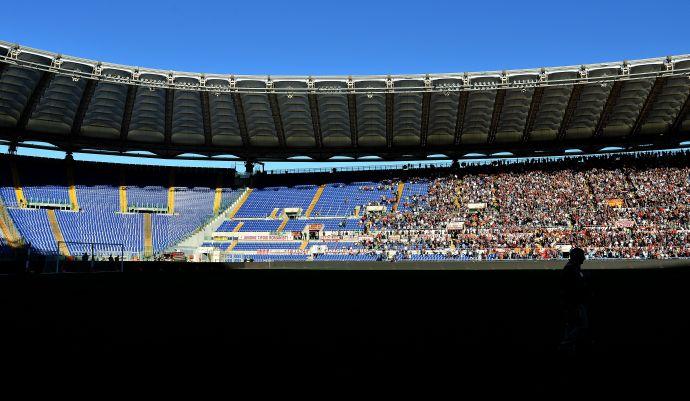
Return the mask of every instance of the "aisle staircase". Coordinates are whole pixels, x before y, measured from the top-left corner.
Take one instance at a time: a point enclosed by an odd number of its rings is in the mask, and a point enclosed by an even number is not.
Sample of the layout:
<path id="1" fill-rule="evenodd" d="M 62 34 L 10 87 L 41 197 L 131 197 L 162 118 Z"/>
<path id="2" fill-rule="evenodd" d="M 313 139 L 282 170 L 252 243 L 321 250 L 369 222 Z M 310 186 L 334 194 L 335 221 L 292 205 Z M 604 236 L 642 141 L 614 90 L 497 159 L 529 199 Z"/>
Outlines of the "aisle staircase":
<path id="1" fill-rule="evenodd" d="M 252 188 L 247 188 L 243 194 L 241 196 L 239 200 L 235 205 L 235 206 L 230 212 L 228 215 L 228 218 L 231 219 L 235 216 L 242 206 L 247 200 L 253 190 Z"/>
<path id="2" fill-rule="evenodd" d="M 305 250 L 309 243 L 309 241 L 310 240 L 307 239 L 303 240 L 300 246 L 299 250 Z"/>
<path id="3" fill-rule="evenodd" d="M 317 190 L 313 198 L 306 211 L 305 215 L 306 219 L 310 217 L 312 212 L 323 193 L 326 185 L 322 184 Z"/>
<path id="4" fill-rule="evenodd" d="M 153 256 L 152 228 L 152 218 L 151 213 L 145 213 L 144 216 L 144 257 L 148 258 Z"/>
<path id="5" fill-rule="evenodd" d="M 0 198 L 0 231 L 2 231 L 4 237 L 8 243 L 10 247 L 15 248 L 22 246 L 23 241 L 20 234 L 15 225 L 4 204 Z"/>
<path id="6" fill-rule="evenodd" d="M 245 223 L 242 221 L 236 225 L 232 231 L 233 232 L 239 232 L 244 225 Z"/>
<path id="7" fill-rule="evenodd" d="M 399 182 L 397 188 L 397 196 L 396 201 L 392 208 L 393 211 L 396 211 L 400 202 L 401 201 L 404 188 L 404 182 Z"/>
<path id="8" fill-rule="evenodd" d="M 241 198 L 237 198 L 234 202 L 223 209 L 219 211 L 218 215 L 211 219 L 208 223 L 173 246 L 168 248 L 168 250 L 182 249 L 191 254 L 193 249 L 195 249 L 200 246 L 208 238 L 226 221 L 229 214 L 236 206 L 239 202 Z M 232 231 L 239 231 L 245 223 L 240 221 L 237 228 L 236 226 Z"/>
<path id="9" fill-rule="evenodd" d="M 66 244 L 58 222 L 56 217 L 55 210 L 51 209 L 47 209 L 47 214 L 52 234 L 55 240 L 58 245 L 58 252 L 63 256 L 70 256 L 69 250 Z"/>
<path id="10" fill-rule="evenodd" d="M 283 220 L 277 230 L 278 233 L 280 233 L 283 231 L 289 220 L 288 216 L 286 215 L 285 215 Z"/>

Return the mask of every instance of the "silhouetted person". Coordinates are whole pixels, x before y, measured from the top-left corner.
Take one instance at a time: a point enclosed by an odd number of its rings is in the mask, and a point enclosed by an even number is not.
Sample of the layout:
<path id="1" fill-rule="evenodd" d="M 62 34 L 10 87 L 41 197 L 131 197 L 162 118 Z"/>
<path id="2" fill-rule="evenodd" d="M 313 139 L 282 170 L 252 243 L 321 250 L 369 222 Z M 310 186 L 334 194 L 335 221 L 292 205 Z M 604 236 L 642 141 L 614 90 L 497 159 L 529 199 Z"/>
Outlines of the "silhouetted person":
<path id="1" fill-rule="evenodd" d="M 87 262 L 89 258 L 88 254 L 85 251 L 82 256 L 82 260 L 83 262 Z"/>
<path id="2" fill-rule="evenodd" d="M 581 269 L 581 265 L 585 260 L 585 254 L 582 248 L 572 248 L 570 252 L 570 257 L 561 274 L 561 297 L 563 309 L 564 325 L 564 330 L 562 339 L 560 344 L 561 350 L 566 352 L 575 353 L 589 342 L 588 331 L 589 327 L 587 305 L 589 291 L 586 278 Z"/>
<path id="3" fill-rule="evenodd" d="M 113 254 L 109 255 L 108 261 L 110 262 L 114 262 L 114 259 L 112 255 Z"/>

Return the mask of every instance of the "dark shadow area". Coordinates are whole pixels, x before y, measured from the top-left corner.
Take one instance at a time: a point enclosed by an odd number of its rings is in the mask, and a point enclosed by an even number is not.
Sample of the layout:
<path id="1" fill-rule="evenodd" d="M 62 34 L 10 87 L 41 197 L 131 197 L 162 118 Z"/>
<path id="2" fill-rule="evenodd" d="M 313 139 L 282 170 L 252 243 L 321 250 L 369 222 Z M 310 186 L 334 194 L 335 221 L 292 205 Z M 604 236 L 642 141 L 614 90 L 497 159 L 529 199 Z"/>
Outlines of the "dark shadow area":
<path id="1" fill-rule="evenodd" d="M 437 380 L 464 385 L 464 389 L 487 393 L 525 390 L 531 392 L 610 390 L 613 394 L 664 391 L 677 387 L 686 369 L 671 362 L 686 359 L 690 329 L 690 291 L 690 270 L 683 268 L 590 270 L 593 299 L 589 310 L 593 348 L 573 358 L 558 353 L 562 327 L 558 270 L 483 271 L 437 270 L 348 271 L 344 270 L 255 270 L 239 269 L 215 272 L 74 274 L 0 277 L 0 302 L 3 319 L 2 342 L 20 358 L 51 357 L 89 360 L 88 366 L 109 365 L 113 359 L 127 362 L 130 371 L 167 368 L 207 368 L 218 362 L 239 377 L 268 379 L 275 377 L 386 378 L 392 380 Z"/>

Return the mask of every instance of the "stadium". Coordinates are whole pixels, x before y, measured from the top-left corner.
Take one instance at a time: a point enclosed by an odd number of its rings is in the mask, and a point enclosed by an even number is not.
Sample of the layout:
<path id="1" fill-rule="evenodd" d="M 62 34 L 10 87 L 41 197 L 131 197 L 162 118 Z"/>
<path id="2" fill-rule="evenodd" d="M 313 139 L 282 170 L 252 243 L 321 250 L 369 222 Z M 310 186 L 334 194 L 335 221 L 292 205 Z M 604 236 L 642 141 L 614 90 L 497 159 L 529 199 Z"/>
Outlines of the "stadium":
<path id="1" fill-rule="evenodd" d="M 690 54 L 610 62 L 493 71 L 383 75 L 256 75 L 201 73 L 149 68 L 77 57 L 0 41 L 0 144 L 8 150 L 0 156 L 0 293 L 10 325 L 18 330 L 3 334 L 2 341 L 33 345 L 39 354 L 59 352 L 47 338 L 84 353 L 157 352 L 222 353 L 257 369 L 290 370 L 290 360 L 332 367 L 340 374 L 357 372 L 403 374 L 406 359 L 435 365 L 428 375 L 453 374 L 437 365 L 445 356 L 481 364 L 500 358 L 513 360 L 510 384 L 535 389 L 535 379 L 516 362 L 538 355 L 558 364 L 562 322 L 559 298 L 560 271 L 581 247 L 587 279 L 592 283 L 591 344 L 576 357 L 589 356 L 596 384 L 605 384 L 612 373 L 591 360 L 616 360 L 618 370 L 629 358 L 660 357 L 687 350 L 690 258 Z M 191 167 L 198 160 L 231 163 L 234 167 Z M 58 152 L 59 158 L 27 156 L 25 150 Z M 311 168 L 264 168 L 295 162 L 314 164 Z M 494 381 L 474 370 L 469 376 L 483 384 Z M 541 367 L 543 376 L 557 382 L 560 373 Z M 360 360 L 377 354 L 374 365 L 362 366 Z M 137 157 L 142 163 L 117 162 L 120 157 Z M 643 374 L 629 366 L 618 375 Z M 79 160 L 81 155 L 103 157 L 102 161 Z"/>
<path id="2" fill-rule="evenodd" d="M 690 257 L 688 208 L 690 189 L 687 146 L 690 127 L 690 56 L 528 70 L 437 75 L 345 77 L 242 77 L 149 70 L 70 57 L 3 43 L 1 49 L 2 138 L 11 151 L 2 158 L 3 253 L 22 245 L 37 255 L 54 256 L 58 270 L 72 261 L 127 261 L 160 260 L 165 255 L 194 262 L 429 261 L 563 258 L 574 243 L 586 249 L 591 258 L 658 259 Z M 129 168 L 125 165 L 73 162 L 71 153 L 78 152 L 118 152 L 147 151 L 164 158 L 188 154 L 237 158 L 246 164 L 248 173 L 178 168 Z M 390 169 L 301 173 L 253 174 L 253 164 L 298 157 L 321 161 L 345 157 L 357 160 L 428 160 Z M 29 146 L 38 141 L 52 145 L 68 154 L 64 162 L 11 156 L 18 146 Z M 520 157 L 517 161 L 476 162 L 473 157 Z M 439 164 L 439 156 L 453 161 Z"/>

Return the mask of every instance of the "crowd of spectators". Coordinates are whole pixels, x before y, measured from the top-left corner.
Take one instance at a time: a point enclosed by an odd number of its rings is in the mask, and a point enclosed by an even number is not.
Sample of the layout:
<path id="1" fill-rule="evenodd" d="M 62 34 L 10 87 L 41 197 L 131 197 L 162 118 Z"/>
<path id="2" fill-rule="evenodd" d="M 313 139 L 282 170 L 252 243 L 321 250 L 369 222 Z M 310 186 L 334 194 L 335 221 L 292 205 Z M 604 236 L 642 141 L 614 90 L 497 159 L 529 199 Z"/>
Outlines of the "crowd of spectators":
<path id="1" fill-rule="evenodd" d="M 351 251 L 385 253 L 395 250 L 398 258 L 408 258 L 413 254 L 441 254 L 448 258 L 487 259 L 556 258 L 573 246 L 584 248 L 592 258 L 653 258 L 690 257 L 690 152 L 684 151 L 671 154 L 612 155 L 605 157 L 574 158 L 512 164 L 504 163 L 440 171 L 433 176 L 417 177 L 413 182 L 429 182 L 428 194 L 408 196 L 400 200 L 401 212 L 388 207 L 386 213 L 365 215 L 360 218 L 366 234 L 360 241 L 361 249 Z M 386 196 L 381 203 L 390 205 L 390 199 L 395 199 L 395 179 L 381 185 L 391 191 L 391 197 Z"/>

